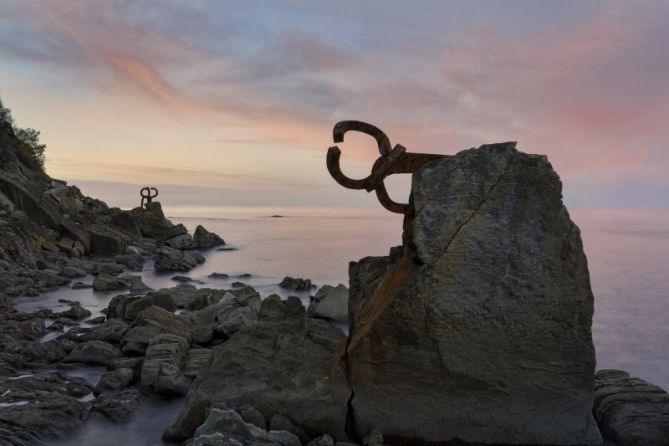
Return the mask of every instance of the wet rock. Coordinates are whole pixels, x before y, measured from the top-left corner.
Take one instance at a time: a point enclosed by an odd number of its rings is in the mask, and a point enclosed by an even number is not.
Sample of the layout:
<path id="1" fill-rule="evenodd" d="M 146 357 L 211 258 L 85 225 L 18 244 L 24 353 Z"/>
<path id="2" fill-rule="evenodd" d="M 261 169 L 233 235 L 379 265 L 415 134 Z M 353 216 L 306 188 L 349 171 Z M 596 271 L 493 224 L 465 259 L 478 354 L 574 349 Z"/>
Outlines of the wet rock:
<path id="1" fill-rule="evenodd" d="M 180 275 L 174 275 L 176 276 L 172 276 L 171 279 L 172 280 L 176 282 L 184 284 L 185 283 L 189 283 L 195 281 L 191 278 L 186 276 Z"/>
<path id="2" fill-rule="evenodd" d="M 96 276 L 93 282 L 93 290 L 101 292 L 117 291 L 129 288 L 129 284 L 127 280 L 103 274 L 99 274 L 101 275 Z"/>
<path id="3" fill-rule="evenodd" d="M 282 288 L 299 291 L 309 290 L 313 287 L 311 280 L 307 279 L 297 278 L 293 278 L 286 275 L 279 285 Z"/>
<path id="4" fill-rule="evenodd" d="M 624 446 L 642 445 L 647 446 L 669 446 L 669 394 L 660 387 L 650 384 L 641 379 L 631 377 L 628 373 L 617 370 L 601 370 L 596 375 L 596 384 L 594 410 L 594 414 L 598 424 L 605 436 L 615 441 L 615 445 Z"/>
<path id="5" fill-rule="evenodd" d="M 58 313 L 54 313 L 54 316 L 64 317 L 76 320 L 80 320 L 85 318 L 91 315 L 91 312 L 80 305 L 72 305 L 69 309 Z"/>
<path id="6" fill-rule="evenodd" d="M 137 317 L 124 337 L 122 341 L 122 349 L 124 353 L 133 354 L 144 354 L 151 340 L 156 336 L 163 333 L 173 334 L 184 338 L 190 343 L 196 328 L 195 324 L 191 319 L 177 315 L 156 306 L 150 306 L 139 313 Z"/>
<path id="7" fill-rule="evenodd" d="M 189 342 L 185 338 L 171 334 L 159 334 L 152 339 L 146 351 L 146 357 L 141 370 L 141 385 L 145 388 L 149 389 L 158 394 L 173 395 L 185 395 L 190 386 L 191 382 L 183 373 L 188 353 Z"/>
<path id="8" fill-rule="evenodd" d="M 210 274 L 209 273 L 208 277 L 214 279 L 228 279 L 230 276 L 228 274 L 215 272 Z"/>
<path id="9" fill-rule="evenodd" d="M 413 175 L 412 196 L 416 216 L 407 229 L 407 243 L 415 255 L 401 258 L 372 295 L 363 300 L 356 296 L 357 309 L 342 367 L 349 372 L 351 416 L 357 437 L 376 427 L 395 442 L 408 441 L 444 442 L 454 440 L 484 443 L 590 445 L 601 444 L 601 438 L 592 416 L 595 359 L 591 333 L 593 302 L 586 260 L 579 233 L 562 202 L 560 180 L 544 156 L 520 154 L 511 143 L 485 146 L 429 163 Z"/>
<path id="10" fill-rule="evenodd" d="M 71 266 L 64 266 L 61 271 L 61 274 L 65 277 L 70 279 L 84 277 L 87 275 L 86 271 L 82 269 Z"/>
<path id="11" fill-rule="evenodd" d="M 266 430 L 267 427 L 265 419 L 262 413 L 250 405 L 245 405 L 240 408 L 238 412 L 242 417 L 246 423 L 252 424 Z"/>
<path id="12" fill-rule="evenodd" d="M 97 274 L 110 275 L 114 276 L 122 273 L 125 268 L 121 265 L 116 263 L 102 262 L 95 264 L 95 273 Z"/>
<path id="13" fill-rule="evenodd" d="M 95 394 L 98 395 L 104 392 L 113 391 L 113 392 L 122 390 L 128 387 L 133 382 L 134 376 L 134 369 L 122 367 L 106 371 L 101 378 L 95 389 Z"/>
<path id="14" fill-rule="evenodd" d="M 155 267 L 156 271 L 163 272 L 181 271 L 185 272 L 189 271 L 198 265 L 204 262 L 204 257 L 196 252 L 186 252 L 165 246 L 164 246 L 157 249 L 155 253 Z"/>
<path id="15" fill-rule="evenodd" d="M 120 423 L 128 420 L 137 409 L 140 403 L 140 394 L 138 390 L 133 388 L 129 388 L 116 392 L 107 392 L 103 393 L 95 399 L 92 410 L 103 415 L 112 422 Z"/>
<path id="16" fill-rule="evenodd" d="M 70 362 L 92 364 L 98 364 L 105 365 L 113 359 L 120 357 L 121 353 L 118 348 L 107 342 L 103 341 L 94 340 L 92 341 L 87 341 L 76 345 L 64 361 L 65 362 Z"/>
<path id="17" fill-rule="evenodd" d="M 144 258 L 139 254 L 130 252 L 132 253 L 121 254 L 114 256 L 114 261 L 118 264 L 122 265 L 131 270 L 136 271 L 142 271 L 144 263 Z M 126 250 L 127 253 L 127 247 Z"/>
<path id="18" fill-rule="evenodd" d="M 196 431 L 193 440 L 193 446 L 232 445 L 250 445 L 254 443 L 263 442 L 276 443 L 282 446 L 302 446 L 298 437 L 291 433 L 286 431 L 267 431 L 257 426 L 245 422 L 241 416 L 236 411 L 216 408 L 213 408 L 209 413 L 206 420 Z"/>
<path id="19" fill-rule="evenodd" d="M 384 439 L 382 434 L 380 430 L 376 429 L 371 429 L 363 438 L 361 443 L 365 446 L 382 446 L 384 443 Z"/>
<path id="20" fill-rule="evenodd" d="M 8 390 L 12 393 L 18 391 L 29 392 L 39 392 L 60 394 L 78 398 L 82 397 L 91 393 L 93 389 L 92 385 L 82 378 L 69 376 L 62 372 L 52 372 L 48 373 L 25 374 L 18 377 L 0 377 L 0 387 L 4 392 Z"/>
<path id="21" fill-rule="evenodd" d="M 189 378 L 193 379 L 200 375 L 201 371 L 207 368 L 211 363 L 213 353 L 211 349 L 198 348 L 198 349 L 189 349 L 187 360 L 184 369 L 183 374 Z"/>
<path id="22" fill-rule="evenodd" d="M 87 228 L 90 238 L 91 253 L 109 257 L 120 254 L 123 254 L 127 245 L 128 237 L 111 227 L 100 224 L 91 224 Z"/>
<path id="23" fill-rule="evenodd" d="M 130 293 L 145 293 L 154 290 L 145 284 L 140 276 L 128 276 L 127 279 L 130 283 Z"/>
<path id="24" fill-rule="evenodd" d="M 143 296 L 131 295 L 122 295 L 116 296 L 109 302 L 107 316 L 111 318 L 122 318 L 130 321 L 134 320 L 141 311 L 153 305 L 157 306 L 171 312 L 176 311 L 176 303 L 174 297 L 169 293 L 158 291 Z"/>
<path id="25" fill-rule="evenodd" d="M 347 287 L 341 284 L 336 287 L 326 285 L 321 288 L 311 302 L 308 309 L 308 315 L 341 322 L 348 321 L 348 303 L 349 291 Z"/>
<path id="26" fill-rule="evenodd" d="M 165 245 L 170 247 L 176 249 L 182 250 L 191 248 L 193 243 L 193 239 L 191 235 L 187 233 L 185 233 L 169 239 L 164 242 Z"/>
<path id="27" fill-rule="evenodd" d="M 323 435 L 314 439 L 307 444 L 307 446 L 335 446 L 335 442 L 333 438 L 329 435 L 327 434 L 323 434 Z"/>
<path id="28" fill-rule="evenodd" d="M 198 225 L 195 230 L 193 236 L 192 240 L 191 247 L 195 249 L 206 249 L 211 248 L 217 246 L 225 245 L 224 240 L 216 234 L 208 231 L 202 226 Z"/>
<path id="29" fill-rule="evenodd" d="M 307 318 L 304 307 L 296 297 L 283 302 L 277 295 L 266 297 L 261 303 L 257 324 L 240 330 L 227 341 L 213 349 L 213 360 L 210 366 L 202 372 L 189 393 L 187 401 L 181 413 L 164 434 L 164 438 L 183 439 L 193 436 L 193 430 L 204 421 L 207 407 L 219 404 L 229 407 L 240 407 L 252 402 L 255 408 L 264 414 L 281 414 L 287 416 L 313 436 L 328 432 L 337 434 L 345 438 L 344 430 L 348 389 L 342 379 L 333 377 L 332 373 L 336 351 L 343 346 L 344 337 L 339 330 L 322 320 Z"/>
<path id="30" fill-rule="evenodd" d="M 72 340 L 76 342 L 95 341 L 103 341 L 116 344 L 120 343 L 127 331 L 129 327 L 127 323 L 121 320 L 115 319 L 110 319 L 94 327 L 79 332 Z"/>
<path id="31" fill-rule="evenodd" d="M 99 324 L 104 323 L 106 319 L 105 316 L 99 316 L 90 319 L 84 322 L 91 324 Z"/>
<path id="32" fill-rule="evenodd" d="M 217 312 L 214 323 L 214 329 L 219 333 L 229 337 L 243 328 L 248 327 L 253 327 L 257 321 L 257 313 L 251 308 L 247 306 L 238 306 L 233 304 L 231 305 L 226 305 Z"/>

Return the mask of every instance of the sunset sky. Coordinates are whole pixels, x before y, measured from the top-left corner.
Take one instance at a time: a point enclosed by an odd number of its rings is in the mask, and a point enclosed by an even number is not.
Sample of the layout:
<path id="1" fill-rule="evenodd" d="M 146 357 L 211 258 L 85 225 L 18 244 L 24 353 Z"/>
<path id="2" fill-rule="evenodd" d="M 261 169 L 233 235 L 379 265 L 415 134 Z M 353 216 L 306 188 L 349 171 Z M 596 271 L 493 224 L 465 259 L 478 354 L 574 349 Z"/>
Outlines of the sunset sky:
<path id="1" fill-rule="evenodd" d="M 140 184 L 160 187 L 162 204 L 173 210 L 183 206 L 248 206 L 272 209 L 289 207 L 381 209 L 373 196 L 339 187 L 324 169 L 333 124 L 342 119 L 368 120 L 386 131 L 393 144 L 400 143 L 413 152 L 453 153 L 480 144 L 514 140 L 522 151 L 546 154 L 563 179 L 566 204 L 572 208 L 669 209 L 669 1 L 433 1 L 345 1 L 319 2 L 297 1 L 0 1 L 0 98 L 11 108 L 19 126 L 39 128 L 47 148 L 47 173 L 76 184 L 85 192 L 122 207 L 138 205 Z M 342 165 L 352 175 L 365 176 L 378 154 L 371 140 L 359 136 L 342 145 Z M 392 198 L 405 202 L 409 183 L 402 178 L 392 180 Z"/>

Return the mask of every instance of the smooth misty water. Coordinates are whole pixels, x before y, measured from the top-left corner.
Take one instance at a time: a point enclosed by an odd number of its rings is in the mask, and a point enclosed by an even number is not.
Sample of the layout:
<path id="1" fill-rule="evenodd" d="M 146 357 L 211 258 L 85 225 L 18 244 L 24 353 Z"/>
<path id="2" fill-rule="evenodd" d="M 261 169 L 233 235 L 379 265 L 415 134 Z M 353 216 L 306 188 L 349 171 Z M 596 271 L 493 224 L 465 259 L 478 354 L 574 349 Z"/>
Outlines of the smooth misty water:
<path id="1" fill-rule="evenodd" d="M 599 368 L 619 368 L 669 389 L 669 277 L 669 216 L 665 214 L 652 215 L 585 212 L 573 212 L 573 218 L 580 226 L 588 259 L 595 302 L 593 332 Z M 196 286 L 229 288 L 234 281 L 241 281 L 259 290 L 263 296 L 273 293 L 289 295 L 277 285 L 285 275 L 312 279 L 318 285 L 348 283 L 348 262 L 370 255 L 386 255 L 389 247 L 401 244 L 401 218 L 385 217 L 290 217 L 282 218 L 254 217 L 225 219 L 173 218 L 193 230 L 198 223 L 222 236 L 233 250 L 207 252 L 207 262 L 186 275 L 203 283 Z M 178 411 L 182 401 L 146 399 L 129 424 L 115 425 L 101 421 L 90 422 L 75 436 L 57 444 L 100 445 L 122 443 L 144 445 L 160 444 L 159 435 Z M 18 307 L 25 310 L 41 307 L 66 309 L 67 305 L 56 303 L 59 298 L 78 300 L 98 315 L 115 293 L 96 293 L 91 290 L 63 290 L 33 298 L 18 298 Z M 144 281 L 153 288 L 175 286 L 170 275 L 156 275 L 148 263 L 142 275 Z M 94 382 L 98 380 L 101 372 L 99 367 L 74 371 Z M 228 273 L 231 279 L 216 280 L 206 277 L 213 272 Z M 302 293 L 303 301 L 308 301 L 308 293 Z M 243 274 L 252 275 L 244 278 L 234 277 Z"/>

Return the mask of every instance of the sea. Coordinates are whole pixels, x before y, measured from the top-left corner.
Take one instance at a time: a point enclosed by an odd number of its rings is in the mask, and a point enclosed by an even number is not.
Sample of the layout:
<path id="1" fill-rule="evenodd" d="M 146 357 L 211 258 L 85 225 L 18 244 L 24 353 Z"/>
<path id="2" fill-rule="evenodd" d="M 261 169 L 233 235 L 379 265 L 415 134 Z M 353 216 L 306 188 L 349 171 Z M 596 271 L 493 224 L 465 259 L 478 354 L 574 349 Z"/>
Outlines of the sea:
<path id="1" fill-rule="evenodd" d="M 290 294 L 277 285 L 286 276 L 308 278 L 318 286 L 348 284 L 348 263 L 366 256 L 387 255 L 390 247 L 401 244 L 402 221 L 400 216 L 367 214 L 344 210 L 326 215 L 306 210 L 233 209 L 198 210 L 203 217 L 187 216 L 192 210 L 168 209 L 172 222 L 184 224 L 191 231 L 200 224 L 224 238 L 226 242 L 224 250 L 212 249 L 206 253 L 206 263 L 185 274 L 196 281 L 195 286 L 230 288 L 233 282 L 242 282 L 254 287 L 264 296 L 275 293 L 285 297 Z M 576 209 L 571 212 L 572 218 L 580 228 L 588 263 L 595 300 L 595 310 L 592 329 L 597 359 L 597 369 L 618 368 L 669 390 L 669 211 Z M 110 444 L 159 445 L 162 431 L 178 412 L 184 400 L 146 398 L 130 422 L 122 425 L 113 425 L 101 420 L 89 422 L 73 436 L 50 444 L 66 445 L 97 445 Z M 96 293 L 89 289 L 77 290 L 63 289 L 36 297 L 21 297 L 15 301 L 21 311 L 41 308 L 66 309 L 57 299 L 79 300 L 97 316 L 116 293 Z M 177 285 L 170 274 L 156 274 L 148 262 L 141 274 L 145 283 L 155 289 Z M 102 367 L 86 367 L 69 372 L 96 382 L 104 371 Z M 207 276 L 214 272 L 229 274 L 229 279 L 212 279 Z M 308 304 L 309 292 L 298 295 Z"/>

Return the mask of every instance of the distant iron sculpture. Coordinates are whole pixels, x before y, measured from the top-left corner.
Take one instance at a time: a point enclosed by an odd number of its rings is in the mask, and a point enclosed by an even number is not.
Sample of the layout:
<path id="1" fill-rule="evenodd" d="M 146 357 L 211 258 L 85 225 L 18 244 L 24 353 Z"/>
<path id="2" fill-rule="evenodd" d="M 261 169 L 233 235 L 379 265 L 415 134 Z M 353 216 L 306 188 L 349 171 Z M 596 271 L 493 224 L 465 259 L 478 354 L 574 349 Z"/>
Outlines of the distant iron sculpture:
<path id="1" fill-rule="evenodd" d="M 152 203 L 152 199 L 156 198 L 158 195 L 158 190 L 154 187 L 144 187 L 140 190 L 141 200 L 141 208 L 144 209 L 148 208 L 148 205 Z"/>

